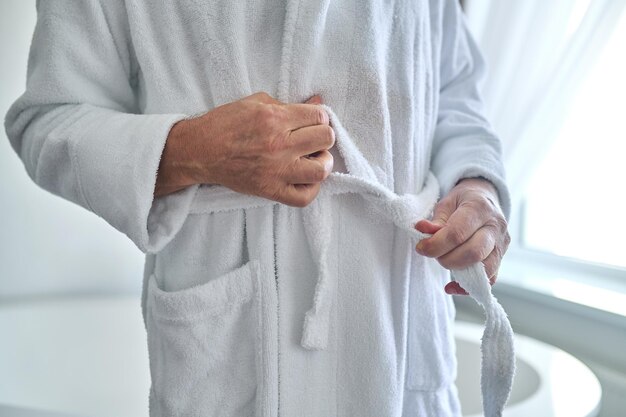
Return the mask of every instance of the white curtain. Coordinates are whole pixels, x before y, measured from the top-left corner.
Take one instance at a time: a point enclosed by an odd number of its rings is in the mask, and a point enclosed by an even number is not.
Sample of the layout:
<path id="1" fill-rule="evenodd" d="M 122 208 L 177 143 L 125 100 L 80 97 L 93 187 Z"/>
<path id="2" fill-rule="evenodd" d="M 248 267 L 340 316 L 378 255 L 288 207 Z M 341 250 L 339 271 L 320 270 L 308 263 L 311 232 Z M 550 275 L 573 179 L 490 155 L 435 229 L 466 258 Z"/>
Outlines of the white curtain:
<path id="1" fill-rule="evenodd" d="M 615 28 L 626 6 L 626 0 L 521 0 L 517 1 L 495 0 L 467 0 L 465 4 L 468 24 L 484 55 L 489 69 L 483 88 L 484 97 L 487 115 L 503 142 L 505 165 L 515 207 L 520 202 L 532 170 L 545 154 L 567 114 L 570 102 L 588 73 L 597 60 L 601 49 Z"/>

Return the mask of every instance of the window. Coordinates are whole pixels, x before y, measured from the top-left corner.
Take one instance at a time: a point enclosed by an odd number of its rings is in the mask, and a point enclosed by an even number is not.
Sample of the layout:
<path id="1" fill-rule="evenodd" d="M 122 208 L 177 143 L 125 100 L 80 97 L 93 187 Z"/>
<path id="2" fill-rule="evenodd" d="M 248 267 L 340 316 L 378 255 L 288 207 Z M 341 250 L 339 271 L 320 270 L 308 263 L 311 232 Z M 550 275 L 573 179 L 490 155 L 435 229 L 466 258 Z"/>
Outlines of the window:
<path id="1" fill-rule="evenodd" d="M 546 156 L 533 173 L 520 211 L 522 216 L 521 239 L 524 247 L 584 261 L 616 267 L 626 268 L 626 55 L 624 48 L 626 41 L 626 17 L 625 13 L 577 95 L 566 120 Z"/>

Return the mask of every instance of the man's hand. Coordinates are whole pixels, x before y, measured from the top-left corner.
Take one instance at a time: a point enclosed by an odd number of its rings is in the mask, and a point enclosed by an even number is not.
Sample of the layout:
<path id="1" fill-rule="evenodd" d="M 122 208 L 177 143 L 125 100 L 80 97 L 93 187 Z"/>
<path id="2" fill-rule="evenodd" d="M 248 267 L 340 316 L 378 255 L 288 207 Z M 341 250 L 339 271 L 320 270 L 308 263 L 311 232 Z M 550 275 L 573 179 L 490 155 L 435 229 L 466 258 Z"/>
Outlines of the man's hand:
<path id="1" fill-rule="evenodd" d="M 497 190 L 490 182 L 481 178 L 468 178 L 460 181 L 435 207 L 432 221 L 422 220 L 415 224 L 415 228 L 422 233 L 433 234 L 430 238 L 421 240 L 416 247 L 417 252 L 425 256 L 437 258 L 438 262 L 447 269 L 462 269 L 480 261 L 484 264 L 491 286 L 495 283 L 500 262 L 510 243 L 510 238 L 507 228 L 507 223 L 498 202 Z M 448 294 L 467 295 L 466 291 L 456 282 L 452 281 L 446 285 L 445 290 Z"/>
<path id="2" fill-rule="evenodd" d="M 218 107 L 199 117 L 181 121 L 174 125 L 169 134 L 160 164 L 154 196 L 164 195 L 197 183 L 220 184 L 241 193 L 259 196 L 293 206 L 305 207 L 319 194 L 320 184 L 332 172 L 333 158 L 329 150 L 335 143 L 334 131 L 329 124 L 329 116 L 320 105 L 322 99 L 315 95 L 305 103 L 285 104 L 261 92 Z"/>

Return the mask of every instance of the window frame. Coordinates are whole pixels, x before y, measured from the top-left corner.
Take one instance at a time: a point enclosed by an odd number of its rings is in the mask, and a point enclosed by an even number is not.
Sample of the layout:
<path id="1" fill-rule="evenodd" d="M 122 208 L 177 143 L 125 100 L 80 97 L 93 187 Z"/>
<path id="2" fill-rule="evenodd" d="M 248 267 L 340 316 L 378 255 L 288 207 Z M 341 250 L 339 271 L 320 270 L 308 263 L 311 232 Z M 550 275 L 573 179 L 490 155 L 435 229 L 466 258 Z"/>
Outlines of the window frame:
<path id="1" fill-rule="evenodd" d="M 588 261 L 554 254 L 536 249 L 525 247 L 523 241 L 525 222 L 525 198 L 521 198 L 518 202 L 514 204 L 509 224 L 509 228 L 512 238 L 509 248 L 503 259 L 497 280 L 505 286 L 533 294 L 540 294 L 564 302 L 572 303 L 584 308 L 591 314 L 605 313 L 623 323 L 626 318 L 626 268 L 610 265 L 595 263 Z M 573 288 L 579 288 L 574 294 L 564 294 L 568 291 L 558 291 L 566 283 L 571 283 Z M 603 291 L 612 298 L 612 303 L 600 303 L 597 295 Z M 579 290 L 585 287 L 590 288 L 588 293 Z M 499 287 L 496 283 L 494 291 Z"/>

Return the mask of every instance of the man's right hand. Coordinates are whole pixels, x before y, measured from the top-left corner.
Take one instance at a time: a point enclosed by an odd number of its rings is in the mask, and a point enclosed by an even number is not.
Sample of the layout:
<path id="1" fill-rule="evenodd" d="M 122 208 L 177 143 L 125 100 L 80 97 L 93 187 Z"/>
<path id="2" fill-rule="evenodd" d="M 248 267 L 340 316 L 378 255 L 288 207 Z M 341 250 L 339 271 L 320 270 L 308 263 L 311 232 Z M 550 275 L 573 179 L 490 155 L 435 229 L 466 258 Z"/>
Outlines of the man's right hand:
<path id="1" fill-rule="evenodd" d="M 335 143 L 334 130 L 330 127 L 328 113 L 320 106 L 321 98 L 315 95 L 303 104 L 288 104 L 280 102 L 262 91 L 234 102 L 219 106 L 201 116 L 176 123 L 170 131 L 160 163 L 155 191 L 155 198 L 197 184 L 220 184 L 241 193 L 259 196 L 292 206 L 303 207 L 312 202 L 319 192 L 321 182 L 332 172 L 333 158 L 329 150 Z"/>

